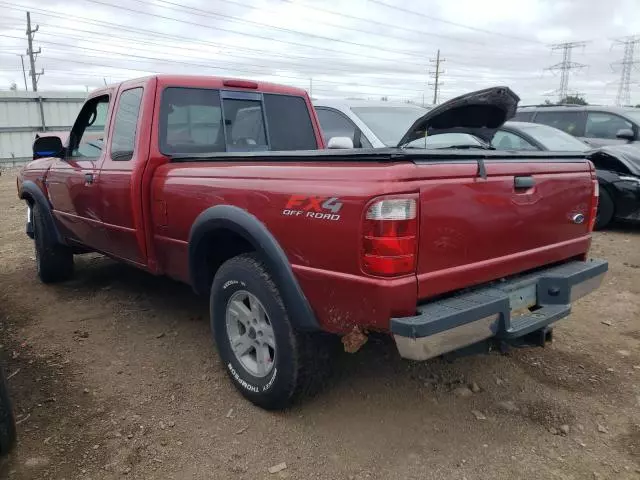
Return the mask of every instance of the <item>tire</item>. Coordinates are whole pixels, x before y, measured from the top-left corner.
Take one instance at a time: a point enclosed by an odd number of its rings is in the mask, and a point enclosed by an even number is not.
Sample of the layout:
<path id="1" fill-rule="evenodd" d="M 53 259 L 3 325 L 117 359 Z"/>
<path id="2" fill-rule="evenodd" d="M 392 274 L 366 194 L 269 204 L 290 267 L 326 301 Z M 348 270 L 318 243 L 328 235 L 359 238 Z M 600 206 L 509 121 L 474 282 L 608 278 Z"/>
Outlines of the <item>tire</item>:
<path id="1" fill-rule="evenodd" d="M 0 369 L 0 455 L 4 456 L 9 452 L 15 443 L 16 437 L 16 429 L 11 401 L 10 400 L 6 381 L 1 368 Z"/>
<path id="2" fill-rule="evenodd" d="M 53 283 L 63 281 L 69 279 L 73 274 L 73 253 L 70 247 L 59 244 L 50 231 L 46 229 L 46 224 L 44 220 L 44 214 L 38 204 L 34 204 L 32 212 L 33 217 L 34 237 L 36 265 L 38 276 L 43 283 Z"/>
<path id="3" fill-rule="evenodd" d="M 604 228 L 610 224 L 613 219 L 614 215 L 614 206 L 613 201 L 610 194 L 604 188 L 600 188 L 600 193 L 595 226 L 595 230 L 600 230 Z"/>
<path id="4" fill-rule="evenodd" d="M 227 261 L 219 269 L 212 284 L 210 304 L 212 333 L 221 359 L 228 374 L 236 388 L 249 400 L 256 405 L 269 410 L 283 409 L 302 396 L 307 396 L 317 391 L 321 379 L 328 370 L 328 342 L 323 342 L 320 337 L 294 330 L 277 287 L 263 262 L 254 254 L 243 254 Z M 232 344 L 233 339 L 238 347 L 235 353 Z M 257 362 L 260 351 L 263 362 Z M 236 352 L 248 351 L 243 356 Z M 259 312 L 262 307 L 264 315 Z"/>

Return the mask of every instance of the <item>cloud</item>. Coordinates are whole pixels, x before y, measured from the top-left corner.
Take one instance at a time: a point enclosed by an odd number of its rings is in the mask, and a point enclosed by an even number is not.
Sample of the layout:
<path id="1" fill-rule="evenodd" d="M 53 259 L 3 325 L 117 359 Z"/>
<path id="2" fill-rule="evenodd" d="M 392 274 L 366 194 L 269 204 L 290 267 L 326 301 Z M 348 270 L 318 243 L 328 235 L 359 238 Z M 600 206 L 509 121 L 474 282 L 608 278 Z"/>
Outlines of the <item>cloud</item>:
<path id="1" fill-rule="evenodd" d="M 44 49 L 37 66 L 46 70 L 40 81 L 40 89 L 83 89 L 150 73 L 176 73 L 249 77 L 308 88 L 312 87 L 314 96 L 377 98 L 384 95 L 397 100 L 421 101 L 432 97 L 429 72 L 435 68 L 431 60 L 440 48 L 443 59 L 442 99 L 487 86 L 501 84 L 511 86 L 526 103 L 538 103 L 559 86 L 559 78 L 546 68 L 562 60 L 557 51 L 553 54 L 548 44 L 582 39 L 590 43 L 573 51 L 573 60 L 589 67 L 570 74 L 569 90 L 583 93 L 591 103 L 614 103 L 619 75 L 609 65 L 623 56 L 621 47 L 612 48 L 612 39 L 640 31 L 640 19 L 633 15 L 635 0 L 610 1 L 522 0 L 453 1 L 437 0 L 411 4 L 397 0 L 352 0 L 348 2 L 309 0 L 220 0 L 214 3 L 203 0 L 59 0 L 47 3 L 25 0 L 9 4 L 0 0 L 0 39 L 0 86 L 6 89 L 13 80 L 22 87 L 22 75 L 18 53 L 23 53 L 26 46 L 24 10 L 31 9 L 33 20 L 41 25 L 34 44 Z M 640 103 L 637 83 L 632 88 L 632 102 Z"/>

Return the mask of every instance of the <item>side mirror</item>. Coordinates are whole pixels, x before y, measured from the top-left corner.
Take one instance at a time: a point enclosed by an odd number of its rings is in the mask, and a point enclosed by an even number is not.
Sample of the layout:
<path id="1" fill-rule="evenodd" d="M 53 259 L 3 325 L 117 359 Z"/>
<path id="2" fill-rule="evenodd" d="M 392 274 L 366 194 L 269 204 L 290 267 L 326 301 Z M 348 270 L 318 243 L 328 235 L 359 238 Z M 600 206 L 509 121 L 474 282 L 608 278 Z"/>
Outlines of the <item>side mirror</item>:
<path id="1" fill-rule="evenodd" d="M 354 147 L 353 140 L 348 137 L 333 137 L 329 139 L 329 140 L 327 145 L 329 149 L 353 149 Z"/>
<path id="2" fill-rule="evenodd" d="M 621 129 L 617 131 L 616 136 L 616 138 L 632 141 L 636 138 L 632 129 L 624 128 L 626 129 Z"/>
<path id="3" fill-rule="evenodd" d="M 56 157 L 60 158 L 64 156 L 64 147 L 60 138 L 56 136 L 45 136 L 36 138 L 33 144 L 33 159 L 49 157 Z"/>

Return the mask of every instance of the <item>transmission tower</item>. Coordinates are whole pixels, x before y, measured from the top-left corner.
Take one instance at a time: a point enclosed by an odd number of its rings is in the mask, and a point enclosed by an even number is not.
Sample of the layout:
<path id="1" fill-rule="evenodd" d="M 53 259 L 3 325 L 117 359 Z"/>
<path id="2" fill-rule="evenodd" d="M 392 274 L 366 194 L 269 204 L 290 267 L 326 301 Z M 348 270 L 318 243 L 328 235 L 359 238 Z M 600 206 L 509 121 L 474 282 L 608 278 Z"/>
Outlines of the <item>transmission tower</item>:
<path id="1" fill-rule="evenodd" d="M 624 45 L 624 52 L 622 60 L 611 65 L 615 70 L 617 66 L 621 66 L 621 73 L 616 101 L 617 106 L 628 105 L 631 103 L 630 93 L 631 73 L 640 63 L 635 57 L 635 47 L 640 44 L 640 35 L 635 35 L 614 40 L 614 46 L 619 45 Z"/>
<path id="2" fill-rule="evenodd" d="M 435 66 L 435 70 L 429 72 L 430 76 L 434 77 L 434 82 L 427 85 L 434 87 L 434 92 L 433 103 L 434 105 L 438 103 L 439 94 L 442 83 L 440 79 L 442 74 L 444 74 L 444 71 L 440 69 L 441 63 L 446 60 L 440 57 L 440 51 L 438 48 L 436 59 L 430 59 L 429 62 Z"/>
<path id="3" fill-rule="evenodd" d="M 564 43 L 555 44 L 551 46 L 552 51 L 561 50 L 563 57 L 562 61 L 547 68 L 547 70 L 554 71 L 560 71 L 560 86 L 557 91 L 559 101 L 563 101 L 567 97 L 570 71 L 584 68 L 586 65 L 578 63 L 572 61 L 572 52 L 574 48 L 586 46 L 586 42 L 566 42 Z"/>

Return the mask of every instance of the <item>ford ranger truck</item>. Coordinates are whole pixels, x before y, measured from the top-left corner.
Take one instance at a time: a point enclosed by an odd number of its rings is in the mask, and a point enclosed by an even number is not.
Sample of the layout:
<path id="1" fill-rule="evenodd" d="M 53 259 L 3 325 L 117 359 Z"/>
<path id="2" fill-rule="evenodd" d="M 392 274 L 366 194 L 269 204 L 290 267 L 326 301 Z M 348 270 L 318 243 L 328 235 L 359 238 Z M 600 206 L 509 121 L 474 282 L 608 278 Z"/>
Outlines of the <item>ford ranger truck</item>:
<path id="1" fill-rule="evenodd" d="M 312 387 L 326 363 L 325 334 L 342 335 L 345 342 L 376 331 L 392 335 L 402 358 L 424 360 L 469 346 L 494 341 L 505 343 L 547 334 L 550 325 L 569 314 L 572 302 L 597 288 L 607 269 L 607 262 L 587 259 L 599 194 L 593 165 L 580 154 L 540 152 L 507 152 L 456 144 L 438 151 L 411 147 L 426 135 L 462 132 L 487 140 L 515 112 L 519 98 L 507 87 L 496 87 L 464 95 L 433 109 L 414 123 L 395 149 L 326 149 L 317 118 L 306 91 L 278 85 L 235 79 L 159 75 L 102 88 L 90 94 L 64 144 L 57 136 L 44 136 L 34 141 L 34 160 L 18 173 L 17 189 L 27 208 L 27 233 L 35 242 L 37 275 L 44 283 L 63 281 L 73 275 L 74 255 L 95 251 L 155 275 L 166 275 L 191 285 L 196 292 L 210 297 L 211 327 L 219 355 L 232 382 L 251 402 L 268 409 L 282 408 Z"/>

